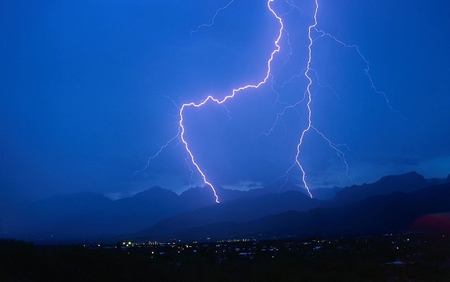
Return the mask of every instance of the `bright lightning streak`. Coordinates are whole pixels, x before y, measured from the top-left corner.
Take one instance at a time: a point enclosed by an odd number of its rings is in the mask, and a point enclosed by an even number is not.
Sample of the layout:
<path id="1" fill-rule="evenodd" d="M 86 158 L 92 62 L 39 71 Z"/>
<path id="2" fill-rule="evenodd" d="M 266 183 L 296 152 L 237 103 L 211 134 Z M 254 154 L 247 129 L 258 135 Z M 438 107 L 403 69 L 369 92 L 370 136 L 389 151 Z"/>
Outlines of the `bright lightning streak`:
<path id="1" fill-rule="evenodd" d="M 313 24 L 308 27 L 308 37 L 309 41 L 308 50 L 308 58 L 304 75 L 308 82 L 306 87 L 307 101 L 306 105 L 308 116 L 308 120 L 307 127 L 302 132 L 297 145 L 297 149 L 295 157 L 295 162 L 287 171 L 286 175 L 294 166 L 298 166 L 302 173 L 302 181 L 307 191 L 312 199 L 312 195 L 306 179 L 306 172 L 299 159 L 300 157 L 301 149 L 306 134 L 312 129 L 318 133 L 324 140 L 328 142 L 329 146 L 336 151 L 336 153 L 346 168 L 346 176 L 352 181 L 348 173 L 349 169 L 344 153 L 337 147 L 338 145 L 334 144 L 320 131 L 313 125 L 312 118 L 312 108 L 311 110 L 312 96 L 311 87 L 313 83 L 313 79 L 310 75 L 310 71 L 315 71 L 311 68 L 312 54 L 312 49 L 314 42 L 317 38 L 313 39 L 312 34 L 313 30 L 320 34 L 318 38 L 327 36 L 346 48 L 354 48 L 366 65 L 364 72 L 368 79 L 374 92 L 383 96 L 388 107 L 395 112 L 400 112 L 393 109 L 387 96 L 384 92 L 378 90 L 376 87 L 370 74 L 370 65 L 368 60 L 363 55 L 357 45 L 348 45 L 325 31 L 317 29 L 317 15 L 319 8 L 318 0 L 315 0 L 315 10 L 313 16 L 314 20 Z"/>
<path id="2" fill-rule="evenodd" d="M 317 15 L 319 8 L 318 0 L 315 0 L 315 8 L 313 16 L 314 21 L 313 24 L 308 27 L 308 38 L 309 42 L 308 47 L 308 58 L 304 75 L 308 82 L 306 88 L 307 101 L 306 106 L 308 115 L 308 119 L 307 127 L 302 132 L 296 148 L 295 163 L 288 169 L 287 173 L 296 165 L 298 166 L 302 174 L 302 181 L 310 197 L 313 197 L 308 184 L 306 172 L 303 166 L 299 160 L 304 139 L 306 135 L 311 129 L 317 132 L 324 140 L 328 142 L 329 146 L 336 151 L 336 153 L 346 168 L 346 175 L 351 181 L 351 179 L 348 173 L 349 169 L 344 153 L 337 147 L 338 145 L 334 144 L 320 131 L 313 125 L 312 118 L 312 108 L 311 110 L 312 96 L 311 87 L 314 82 L 309 72 L 315 71 L 311 68 L 312 56 L 312 48 L 315 40 L 312 36 L 312 31 L 314 30 L 322 34 L 320 36 L 328 36 L 334 39 L 339 43 L 347 47 L 349 47 L 329 34 L 318 30 L 316 27 L 318 23 L 317 19 Z M 373 88 L 378 93 L 380 93 L 376 89 L 368 72 L 369 68 L 369 63 L 362 55 L 356 45 L 358 52 L 366 63 L 367 67 L 365 71 L 366 75 L 368 75 Z M 382 93 L 385 97 L 387 102 L 386 94 Z M 349 46 L 354 48 L 355 46 Z"/>
<path id="3" fill-rule="evenodd" d="M 308 124 L 306 128 L 302 131 L 297 148 L 295 159 L 295 163 L 288 169 L 288 171 L 292 169 L 296 164 L 302 172 L 302 181 L 304 185 L 307 192 L 311 198 L 313 197 L 307 182 L 306 179 L 306 173 L 302 165 L 299 160 L 301 149 L 305 135 L 312 127 L 313 129 L 312 122 L 312 114 L 311 105 L 312 99 L 311 86 L 313 83 L 313 81 L 309 74 L 311 67 L 310 67 L 312 59 L 312 52 L 313 40 L 311 34 L 312 29 L 315 29 L 317 22 L 317 15 L 319 7 L 317 0 L 315 0 L 315 10 L 313 16 L 314 20 L 313 24 L 309 26 L 308 31 L 308 37 L 309 41 L 308 48 L 308 58 L 306 66 L 306 70 L 304 74 L 308 82 L 306 89 L 307 97 L 307 101 L 306 105 L 308 114 Z"/>
<path id="4" fill-rule="evenodd" d="M 257 89 L 262 85 L 266 83 L 270 76 L 271 72 L 271 64 L 276 53 L 280 52 L 280 47 L 279 42 L 281 38 L 284 27 L 282 19 L 276 13 L 272 8 L 271 3 L 275 0 L 268 0 L 267 6 L 270 11 L 278 21 L 280 26 L 278 36 L 274 42 L 275 48 L 271 53 L 268 61 L 267 62 L 267 69 L 265 77 L 259 82 L 255 84 L 249 84 L 232 90 L 231 94 L 227 95 L 221 100 L 218 99 L 210 95 L 208 96 L 202 101 L 198 103 L 191 102 L 182 105 L 179 112 L 179 117 L 180 137 L 190 158 L 192 163 L 197 170 L 200 174 L 202 178 L 204 183 L 208 185 L 212 189 L 215 199 L 216 203 L 219 203 L 219 198 L 217 194 L 216 190 L 211 182 L 207 178 L 205 174 L 196 161 L 194 156 L 185 137 L 185 133 L 186 129 L 183 123 L 184 121 L 184 110 L 189 107 L 199 108 L 209 102 L 214 102 L 217 104 L 224 104 L 227 100 L 235 97 L 237 93 L 247 89 Z M 228 5 L 223 8 L 219 9 L 214 16 L 211 24 L 206 26 L 212 25 L 216 16 L 219 11 L 229 6 L 233 1 L 230 1 Z"/>

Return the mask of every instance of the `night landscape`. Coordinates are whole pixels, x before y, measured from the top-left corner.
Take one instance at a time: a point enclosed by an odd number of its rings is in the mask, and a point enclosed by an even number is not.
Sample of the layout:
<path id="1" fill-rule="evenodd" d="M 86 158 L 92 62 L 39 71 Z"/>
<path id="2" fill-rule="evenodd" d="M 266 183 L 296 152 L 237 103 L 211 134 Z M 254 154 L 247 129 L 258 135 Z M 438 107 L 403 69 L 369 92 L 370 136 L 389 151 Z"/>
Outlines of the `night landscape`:
<path id="1" fill-rule="evenodd" d="M 450 281 L 450 96 L 447 89 L 450 39 L 450 5 L 444 1 L 332 1 L 328 0 L 202 1 L 101 1 L 94 2 L 4 2 L 0 4 L 1 54 L 0 223 L 0 281 Z"/>

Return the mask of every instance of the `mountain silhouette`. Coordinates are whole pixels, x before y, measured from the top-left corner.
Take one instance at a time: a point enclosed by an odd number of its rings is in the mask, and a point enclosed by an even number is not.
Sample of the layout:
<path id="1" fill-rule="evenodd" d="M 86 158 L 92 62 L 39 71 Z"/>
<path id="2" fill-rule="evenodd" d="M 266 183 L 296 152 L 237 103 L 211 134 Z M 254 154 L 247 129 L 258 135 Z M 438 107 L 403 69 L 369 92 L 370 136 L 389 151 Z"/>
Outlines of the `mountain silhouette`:
<path id="1" fill-rule="evenodd" d="M 234 221 L 241 222 L 256 219 L 269 214 L 275 214 L 289 210 L 294 210 L 303 211 L 311 209 L 321 204 L 318 200 L 310 198 L 301 192 L 295 191 L 289 191 L 284 193 L 272 194 L 266 194 L 258 197 L 246 198 L 225 202 L 221 204 L 204 207 L 190 212 L 181 213 L 163 220 L 153 226 L 142 231 L 133 236 L 138 236 L 148 234 L 158 234 L 171 233 L 180 230 L 213 223 L 220 221 Z"/>
<path id="2" fill-rule="evenodd" d="M 165 218 L 173 216 L 179 213 L 190 211 L 203 207 L 216 205 L 214 196 L 209 186 L 191 188 L 178 195 L 170 190 L 155 186 L 133 196 L 113 201 L 101 194 L 90 192 L 83 192 L 65 195 L 58 195 L 39 201 L 9 206 L 3 206 L 0 215 L 0 229 L 2 237 L 10 237 L 34 241 L 45 240 L 62 240 L 74 238 L 85 238 L 98 237 L 105 238 L 110 236 L 138 231 L 152 225 Z M 245 191 L 229 190 L 219 186 L 215 188 L 222 202 L 254 197 L 275 191 L 280 191 L 279 187 L 273 186 Z M 282 188 L 284 192 L 290 189 L 302 189 L 289 183 Z"/>
<path id="3" fill-rule="evenodd" d="M 290 236 L 344 236 L 367 235 L 379 235 L 383 233 L 397 232 L 401 230 L 421 231 L 414 222 L 428 214 L 441 213 L 449 214 L 450 208 L 450 184 L 443 184 L 429 187 L 408 193 L 402 192 L 396 192 L 386 195 L 377 195 L 338 207 L 330 208 L 316 208 L 306 212 L 290 211 L 274 215 L 269 215 L 255 220 L 242 222 L 232 221 L 221 221 L 206 225 L 189 228 L 162 235 L 147 234 L 146 238 L 143 232 L 137 234 L 139 239 L 162 240 L 169 238 L 176 238 L 184 240 L 204 240 L 208 238 L 214 240 L 236 238 L 284 238 Z M 450 224 L 448 221 L 443 228 Z"/>
<path id="4" fill-rule="evenodd" d="M 329 201 L 339 206 L 340 205 L 363 199 L 373 195 L 384 195 L 399 191 L 404 192 L 410 192 L 428 186 L 428 183 L 424 177 L 413 171 L 402 175 L 392 175 L 386 176 L 375 182 L 370 184 L 354 185 L 350 187 L 347 187 L 337 192 L 335 196 Z"/>
<path id="5" fill-rule="evenodd" d="M 0 236 L 33 241 L 48 240 L 52 241 L 91 238 L 116 238 L 120 234 L 129 237 L 163 237 L 169 234 L 173 235 L 186 231 L 224 222 L 230 225 L 237 225 L 257 220 L 266 216 L 273 216 L 287 212 L 323 212 L 357 203 L 370 197 L 387 195 L 395 191 L 406 192 L 415 191 L 431 184 L 415 171 L 401 175 L 387 176 L 374 183 L 342 188 L 336 187 L 327 191 L 323 189 L 315 189 L 319 199 L 307 197 L 304 189 L 291 183 L 276 183 L 263 188 L 246 191 L 232 190 L 216 187 L 222 203 L 216 204 L 210 187 L 197 187 L 189 189 L 178 195 L 172 191 L 156 186 L 130 197 L 113 201 L 101 194 L 89 192 L 53 196 L 44 200 L 2 207 L 0 217 Z M 340 209 L 325 217 L 332 218 L 345 211 L 345 209 Z M 353 208 L 354 213 L 363 214 L 366 207 L 360 206 L 361 212 Z M 327 225 L 341 231 L 333 221 Z M 305 217 L 304 222 L 309 222 L 309 217 Z M 280 226 L 277 223 L 271 226 Z M 315 226 L 310 221 L 311 227 Z M 278 219 L 283 222 L 283 218 Z"/>

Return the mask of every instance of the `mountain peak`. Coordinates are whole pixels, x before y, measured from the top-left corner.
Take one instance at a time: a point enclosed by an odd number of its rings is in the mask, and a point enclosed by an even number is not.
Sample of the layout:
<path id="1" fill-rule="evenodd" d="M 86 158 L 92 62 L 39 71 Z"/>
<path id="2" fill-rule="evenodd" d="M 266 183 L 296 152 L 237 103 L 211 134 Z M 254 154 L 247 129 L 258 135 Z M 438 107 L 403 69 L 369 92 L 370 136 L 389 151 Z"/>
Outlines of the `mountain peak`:
<path id="1" fill-rule="evenodd" d="M 416 171 L 412 171 L 410 172 L 398 175 L 388 175 L 381 178 L 376 182 L 374 183 L 381 182 L 386 182 L 399 181 L 414 180 L 425 181 L 425 178 L 421 175 L 416 172 Z"/>
<path id="2" fill-rule="evenodd" d="M 147 198 L 152 197 L 150 198 L 163 197 L 177 197 L 178 195 L 174 192 L 171 190 L 162 188 L 158 186 L 154 186 L 149 189 L 139 192 L 132 197 L 133 198 Z"/>
<path id="3" fill-rule="evenodd" d="M 409 192 L 420 189 L 428 185 L 426 179 L 421 175 L 414 171 L 399 175 L 391 175 L 385 176 L 381 178 L 377 181 L 371 184 L 355 185 L 347 187 L 336 193 L 336 195 L 332 201 L 347 202 L 363 199 L 372 195 L 386 195 L 398 191 L 405 192 Z"/>

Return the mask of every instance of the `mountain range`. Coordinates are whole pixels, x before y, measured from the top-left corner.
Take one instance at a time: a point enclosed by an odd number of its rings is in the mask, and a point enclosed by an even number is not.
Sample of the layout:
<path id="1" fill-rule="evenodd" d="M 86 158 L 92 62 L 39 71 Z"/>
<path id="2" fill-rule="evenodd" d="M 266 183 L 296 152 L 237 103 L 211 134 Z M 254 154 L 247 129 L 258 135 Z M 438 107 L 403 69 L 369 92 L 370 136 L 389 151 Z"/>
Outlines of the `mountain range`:
<path id="1" fill-rule="evenodd" d="M 222 221 L 163 234 L 162 236 L 150 229 L 144 230 L 135 236 L 128 236 L 134 240 L 142 240 L 146 239 L 159 240 L 165 240 L 171 238 L 182 238 L 186 240 L 213 240 L 239 238 L 259 238 L 263 239 L 272 238 L 303 237 L 317 236 L 321 237 L 340 236 L 359 236 L 380 235 L 384 233 L 397 233 L 401 231 L 424 231 L 432 229 L 436 232 L 440 232 L 450 235 L 449 225 L 450 221 L 450 184 L 443 184 L 408 193 L 396 192 L 391 194 L 371 196 L 363 200 L 333 208 L 316 208 L 305 212 L 301 212 L 293 210 L 274 215 L 270 215 L 254 220 L 242 222 L 234 221 Z M 445 221 L 438 224 L 419 224 L 422 218 L 429 216 L 431 214 L 446 214 Z"/>
<path id="2" fill-rule="evenodd" d="M 218 187 L 216 192 L 220 195 L 221 203 L 215 205 L 213 195 L 209 187 L 200 187 L 192 188 L 178 195 L 170 190 L 154 187 L 128 198 L 113 201 L 101 194 L 89 192 L 55 196 L 39 201 L 8 206 L 0 210 L 0 238 L 14 238 L 38 242 L 64 242 L 88 240 L 165 240 L 171 238 L 178 238 L 186 240 L 196 240 L 208 238 L 222 239 L 246 236 L 255 237 L 310 236 L 319 235 L 328 236 L 350 234 L 370 234 L 421 228 L 420 224 L 414 224 L 419 218 L 432 214 L 450 212 L 450 176 L 445 180 L 428 180 L 414 171 L 401 175 L 386 176 L 371 184 L 355 185 L 343 188 L 319 189 L 312 191 L 317 198 L 310 199 L 302 188 L 289 183 L 272 185 L 263 188 L 246 191 L 230 190 Z"/>

